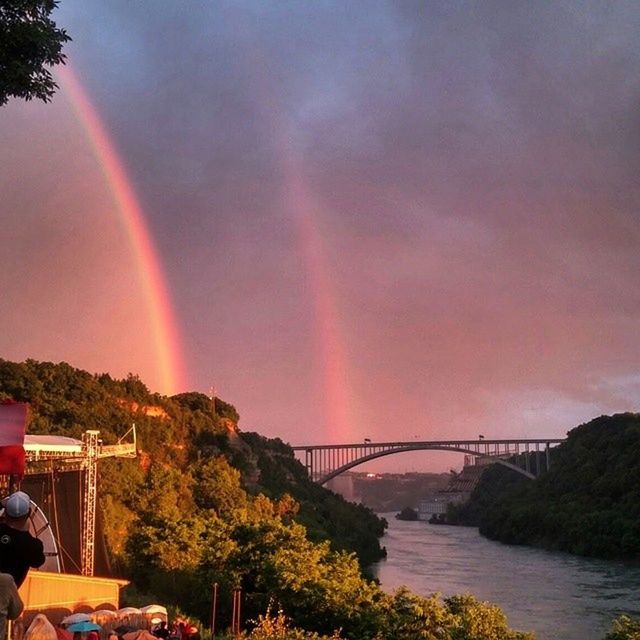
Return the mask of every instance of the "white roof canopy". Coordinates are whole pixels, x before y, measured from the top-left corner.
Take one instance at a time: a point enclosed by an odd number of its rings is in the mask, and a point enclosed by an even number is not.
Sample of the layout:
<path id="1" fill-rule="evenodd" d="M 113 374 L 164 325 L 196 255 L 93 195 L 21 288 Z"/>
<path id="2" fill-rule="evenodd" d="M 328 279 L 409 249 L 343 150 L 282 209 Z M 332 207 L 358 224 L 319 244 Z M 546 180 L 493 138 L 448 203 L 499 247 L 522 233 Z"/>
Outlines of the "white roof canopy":
<path id="1" fill-rule="evenodd" d="M 26 434 L 24 440 L 24 449 L 28 452 L 53 451 L 63 453 L 75 453 L 80 454 L 82 449 L 82 441 L 74 438 L 62 436 L 40 435 L 34 435 Z"/>

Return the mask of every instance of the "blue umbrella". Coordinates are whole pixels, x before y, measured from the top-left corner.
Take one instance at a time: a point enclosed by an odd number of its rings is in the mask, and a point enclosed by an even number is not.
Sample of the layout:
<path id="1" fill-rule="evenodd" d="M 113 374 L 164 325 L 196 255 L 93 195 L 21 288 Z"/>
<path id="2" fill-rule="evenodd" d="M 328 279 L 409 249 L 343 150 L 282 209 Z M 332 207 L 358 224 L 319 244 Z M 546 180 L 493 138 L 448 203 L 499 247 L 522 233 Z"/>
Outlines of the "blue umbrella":
<path id="1" fill-rule="evenodd" d="M 67 630 L 71 632 L 81 632 L 81 633 L 90 631 L 95 630 L 97 631 L 101 629 L 101 626 L 92 622 L 88 621 L 84 621 L 72 624 L 67 627 Z"/>

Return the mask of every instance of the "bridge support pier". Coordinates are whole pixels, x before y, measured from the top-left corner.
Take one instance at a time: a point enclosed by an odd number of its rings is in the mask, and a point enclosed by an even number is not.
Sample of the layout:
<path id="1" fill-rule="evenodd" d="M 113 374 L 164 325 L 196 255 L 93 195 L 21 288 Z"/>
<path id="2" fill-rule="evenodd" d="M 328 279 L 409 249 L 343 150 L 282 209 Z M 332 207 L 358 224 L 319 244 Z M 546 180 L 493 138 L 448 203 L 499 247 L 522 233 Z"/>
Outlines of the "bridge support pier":
<path id="1" fill-rule="evenodd" d="M 550 467 L 550 445 L 547 441 L 545 449 L 546 457 L 546 471 L 548 471 Z"/>
<path id="2" fill-rule="evenodd" d="M 311 480 L 315 481 L 313 465 L 313 449 L 306 449 L 305 454 L 305 466 L 307 470 L 308 475 Z"/>

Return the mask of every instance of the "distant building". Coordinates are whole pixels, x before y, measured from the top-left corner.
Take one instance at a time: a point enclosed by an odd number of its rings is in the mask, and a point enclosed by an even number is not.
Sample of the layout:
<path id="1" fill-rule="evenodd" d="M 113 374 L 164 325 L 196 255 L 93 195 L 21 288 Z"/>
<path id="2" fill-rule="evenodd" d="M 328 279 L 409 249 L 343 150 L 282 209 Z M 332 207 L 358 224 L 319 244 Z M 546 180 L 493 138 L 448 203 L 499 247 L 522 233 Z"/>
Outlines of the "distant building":
<path id="1" fill-rule="evenodd" d="M 472 464 L 466 464 L 460 473 L 456 473 L 452 472 L 447 488 L 443 490 L 426 497 L 419 503 L 418 510 L 420 520 L 428 520 L 434 515 L 439 515 L 446 514 L 448 504 L 458 505 L 468 501 L 473 490 L 477 484 L 483 471 L 486 467 L 478 460 L 472 460 L 470 456 L 469 459 L 465 458 L 465 463 L 472 462 Z"/>
<path id="2" fill-rule="evenodd" d="M 418 508 L 419 520 L 428 520 L 434 515 L 446 514 L 448 505 L 451 504 L 461 504 L 468 500 L 470 494 L 467 492 L 458 492 L 442 491 L 427 498 L 419 503 Z"/>

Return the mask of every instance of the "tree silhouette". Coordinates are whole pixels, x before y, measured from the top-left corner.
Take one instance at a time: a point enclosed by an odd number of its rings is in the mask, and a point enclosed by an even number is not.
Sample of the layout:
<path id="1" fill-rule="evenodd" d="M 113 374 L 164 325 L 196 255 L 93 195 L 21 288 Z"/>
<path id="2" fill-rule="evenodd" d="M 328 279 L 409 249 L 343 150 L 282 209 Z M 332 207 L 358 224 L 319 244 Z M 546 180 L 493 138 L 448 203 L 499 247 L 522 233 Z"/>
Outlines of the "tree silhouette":
<path id="1" fill-rule="evenodd" d="M 63 29 L 59 29 L 50 17 L 51 12 L 58 6 L 58 0 L 0 0 L 0 106 L 5 105 L 11 96 L 28 100 L 35 98 L 49 102 L 58 87 L 47 67 L 65 62 L 65 56 L 62 52 L 63 44 L 71 39 Z"/>

